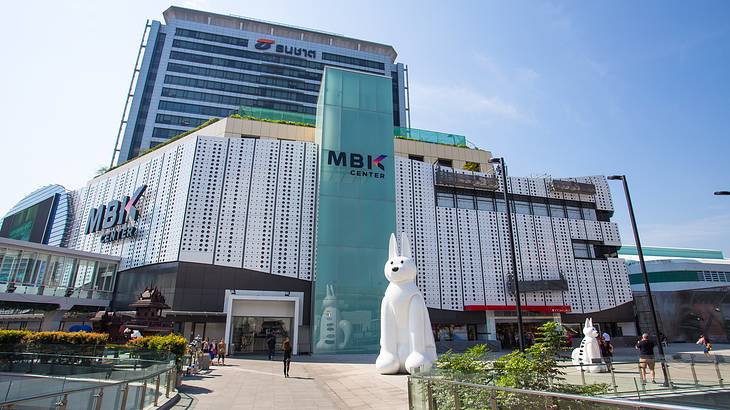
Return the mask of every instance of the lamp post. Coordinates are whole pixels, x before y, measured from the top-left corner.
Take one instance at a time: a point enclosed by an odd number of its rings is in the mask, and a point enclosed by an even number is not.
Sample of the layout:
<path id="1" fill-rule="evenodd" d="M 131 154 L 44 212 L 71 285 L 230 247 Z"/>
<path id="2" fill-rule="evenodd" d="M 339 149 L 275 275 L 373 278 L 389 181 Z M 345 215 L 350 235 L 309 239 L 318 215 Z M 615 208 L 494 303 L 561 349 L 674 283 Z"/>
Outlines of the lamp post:
<path id="1" fill-rule="evenodd" d="M 620 180 L 622 181 L 629 214 L 638 255 L 645 288 L 647 295 L 657 341 L 658 350 L 661 357 L 661 362 L 664 379 L 664 387 L 669 386 L 669 380 L 665 360 L 665 353 L 660 338 L 660 333 L 657 316 L 654 304 L 648 275 L 639 236 L 626 176 L 624 175 L 607 176 L 607 180 Z"/>
<path id="2" fill-rule="evenodd" d="M 518 332 L 518 343 L 520 352 L 524 352 L 524 343 L 523 324 L 521 304 L 521 299 L 515 252 L 515 245 L 513 235 L 513 229 L 511 217 L 511 209 L 507 191 L 508 184 L 507 179 L 507 170 L 503 157 L 493 158 L 488 161 L 492 164 L 496 164 L 500 166 L 503 185 L 503 194 L 506 207 L 506 213 L 508 228 L 508 237 L 510 246 L 512 266 L 512 269 L 514 280 L 515 300 L 517 316 Z"/>
<path id="3" fill-rule="evenodd" d="M 718 191 L 714 192 L 714 195 L 719 196 L 730 196 L 730 191 Z"/>

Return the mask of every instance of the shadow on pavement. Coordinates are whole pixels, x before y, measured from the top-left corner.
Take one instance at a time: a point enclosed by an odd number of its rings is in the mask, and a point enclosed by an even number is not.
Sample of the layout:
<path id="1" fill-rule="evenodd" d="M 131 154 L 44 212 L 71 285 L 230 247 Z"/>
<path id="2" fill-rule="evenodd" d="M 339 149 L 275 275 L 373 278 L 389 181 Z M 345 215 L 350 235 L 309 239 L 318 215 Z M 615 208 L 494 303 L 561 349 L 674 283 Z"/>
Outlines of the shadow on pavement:
<path id="1" fill-rule="evenodd" d="M 178 388 L 179 393 L 189 395 L 207 394 L 212 392 L 212 390 L 206 388 L 194 386 L 189 386 L 184 384 Z"/>
<path id="2" fill-rule="evenodd" d="M 300 355 L 294 356 L 292 362 L 319 363 L 355 364 L 374 364 L 377 357 L 377 354 L 344 354 L 338 355 L 318 354 L 316 355 Z M 269 361 L 268 356 L 266 355 L 235 355 L 230 358 L 235 359 L 265 361 Z M 283 360 L 283 356 L 277 353 L 271 361 L 275 361 L 279 362 Z"/>

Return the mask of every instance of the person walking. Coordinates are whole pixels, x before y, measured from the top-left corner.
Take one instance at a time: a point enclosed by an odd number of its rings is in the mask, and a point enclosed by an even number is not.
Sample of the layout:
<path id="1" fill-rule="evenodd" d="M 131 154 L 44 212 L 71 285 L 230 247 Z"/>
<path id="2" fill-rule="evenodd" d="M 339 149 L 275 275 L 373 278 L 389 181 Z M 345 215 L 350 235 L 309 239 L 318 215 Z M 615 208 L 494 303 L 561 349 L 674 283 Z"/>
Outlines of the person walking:
<path id="1" fill-rule="evenodd" d="M 217 355 L 217 344 L 215 338 L 210 345 L 210 350 L 209 352 L 210 356 L 211 364 L 213 364 L 213 361 Z"/>
<path id="2" fill-rule="evenodd" d="M 208 337 L 205 337 L 202 343 L 201 350 L 204 353 L 209 354 L 210 347 L 210 343 Z"/>
<path id="3" fill-rule="evenodd" d="M 695 343 L 703 346 L 703 353 L 708 359 L 710 356 L 710 352 L 712 349 L 712 345 L 709 339 L 709 338 L 704 335 L 701 335 L 699 340 Z"/>
<path id="4" fill-rule="evenodd" d="M 225 365 L 226 345 L 226 344 L 222 338 L 218 343 L 217 348 L 217 363 Z"/>
<path id="5" fill-rule="evenodd" d="M 640 357 L 639 361 L 640 375 L 642 380 L 642 384 L 646 384 L 646 371 L 648 367 L 652 379 L 652 383 L 656 383 L 655 378 L 655 360 L 654 351 L 655 343 L 649 340 L 649 334 L 644 333 L 641 338 L 637 343 L 635 347 L 639 351 Z"/>
<path id="6" fill-rule="evenodd" d="M 267 345 L 268 351 L 268 359 L 271 361 L 275 351 L 276 337 L 272 334 L 274 333 L 269 333 L 266 338 L 265 341 Z"/>
<path id="7" fill-rule="evenodd" d="M 282 345 L 284 356 L 283 361 L 285 379 L 289 377 L 289 371 L 292 355 L 292 347 L 289 338 L 285 338 Z"/>
<path id="8" fill-rule="evenodd" d="M 599 346 L 601 354 L 602 359 L 609 367 L 612 365 L 613 347 L 611 343 L 602 336 L 599 336 Z"/>

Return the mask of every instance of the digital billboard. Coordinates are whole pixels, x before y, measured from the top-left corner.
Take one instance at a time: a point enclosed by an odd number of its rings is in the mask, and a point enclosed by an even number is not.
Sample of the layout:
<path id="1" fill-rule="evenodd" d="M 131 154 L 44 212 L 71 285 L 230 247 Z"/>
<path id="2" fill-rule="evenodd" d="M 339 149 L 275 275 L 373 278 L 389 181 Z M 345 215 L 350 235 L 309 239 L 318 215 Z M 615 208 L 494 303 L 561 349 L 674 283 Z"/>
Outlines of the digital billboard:
<path id="1" fill-rule="evenodd" d="M 38 203 L 5 217 L 0 228 L 0 237 L 33 242 L 38 243 L 43 243 L 47 238 L 47 230 L 51 228 L 48 224 L 55 200 L 57 196 L 52 196 Z"/>

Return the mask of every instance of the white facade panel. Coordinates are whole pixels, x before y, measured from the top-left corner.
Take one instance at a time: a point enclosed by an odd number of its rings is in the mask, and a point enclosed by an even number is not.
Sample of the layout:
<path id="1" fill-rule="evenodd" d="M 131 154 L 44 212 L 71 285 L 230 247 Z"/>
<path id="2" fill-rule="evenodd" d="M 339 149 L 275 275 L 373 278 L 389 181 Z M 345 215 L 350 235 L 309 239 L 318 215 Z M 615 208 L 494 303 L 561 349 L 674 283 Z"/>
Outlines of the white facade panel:
<path id="1" fill-rule="evenodd" d="M 281 141 L 280 147 L 277 182 L 274 224 L 271 265 L 271 274 L 297 278 L 299 261 L 301 206 L 303 188 L 302 181 L 305 145 L 299 142 Z"/>
<path id="2" fill-rule="evenodd" d="M 255 140 L 248 138 L 236 138 L 229 141 L 225 172 L 220 205 L 220 216 L 218 220 L 218 233 L 214 258 L 214 264 L 223 266 L 236 267 L 242 267 L 246 226 L 246 219 L 249 202 L 249 192 Z"/>
<path id="3" fill-rule="evenodd" d="M 271 273 L 271 261 L 273 232 L 279 157 L 280 141 L 271 139 L 258 139 L 256 142 L 251 183 L 243 267 L 249 269 L 267 273 Z"/>
<path id="4" fill-rule="evenodd" d="M 485 305 L 485 294 L 483 278 L 483 272 L 481 260 L 480 233 L 476 210 L 462 209 L 458 209 L 457 217 L 459 236 L 461 274 L 462 278 L 463 292 L 463 301 L 464 305 Z"/>
<path id="5" fill-rule="evenodd" d="M 190 182 L 179 254 L 180 261 L 212 264 L 217 234 L 222 189 L 228 152 L 229 139 L 217 137 L 198 137 Z M 176 158 L 176 167 L 179 162 Z"/>

